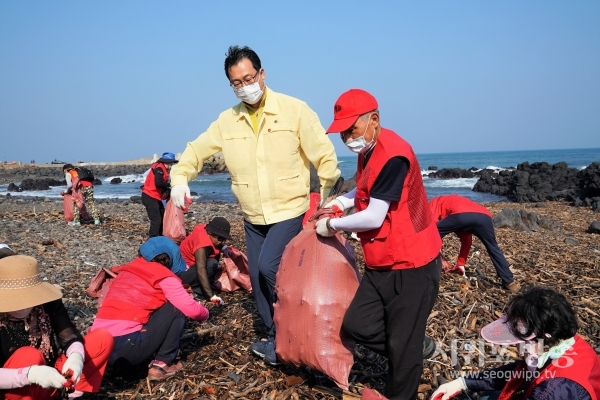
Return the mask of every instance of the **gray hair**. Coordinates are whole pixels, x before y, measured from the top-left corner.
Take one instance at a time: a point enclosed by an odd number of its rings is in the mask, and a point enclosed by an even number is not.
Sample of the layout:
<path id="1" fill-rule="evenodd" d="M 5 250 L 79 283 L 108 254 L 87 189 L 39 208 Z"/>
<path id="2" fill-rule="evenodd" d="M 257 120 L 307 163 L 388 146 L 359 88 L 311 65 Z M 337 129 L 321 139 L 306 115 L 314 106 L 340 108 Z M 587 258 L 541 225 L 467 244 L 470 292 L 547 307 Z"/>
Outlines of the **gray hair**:
<path id="1" fill-rule="evenodd" d="M 376 109 L 369 112 L 363 114 L 359 117 L 363 122 L 367 122 L 368 119 L 372 113 L 380 114 L 378 109 Z"/>

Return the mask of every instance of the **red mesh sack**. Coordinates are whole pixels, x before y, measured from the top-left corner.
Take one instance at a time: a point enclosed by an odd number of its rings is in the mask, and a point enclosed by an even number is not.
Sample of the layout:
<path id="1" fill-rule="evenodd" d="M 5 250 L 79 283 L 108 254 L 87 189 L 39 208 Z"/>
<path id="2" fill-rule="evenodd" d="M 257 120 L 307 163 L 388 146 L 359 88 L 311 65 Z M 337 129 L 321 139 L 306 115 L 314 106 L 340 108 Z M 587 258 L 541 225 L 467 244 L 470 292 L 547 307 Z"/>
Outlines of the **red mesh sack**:
<path id="1" fill-rule="evenodd" d="M 247 256 L 236 248 L 228 246 L 223 253 L 223 268 L 221 273 L 214 285 L 216 289 L 225 292 L 230 292 L 242 288 L 246 290 L 252 290 L 249 273 Z"/>
<path id="2" fill-rule="evenodd" d="M 167 201 L 163 222 L 163 236 L 170 238 L 178 244 L 180 244 L 186 236 L 186 233 L 184 217 L 184 211 L 181 209 L 175 206 L 171 200 Z"/>
<path id="3" fill-rule="evenodd" d="M 354 362 L 353 354 L 354 342 L 341 336 L 341 327 L 344 315 L 352 300 L 359 285 L 360 275 L 356 267 L 354 249 L 340 234 L 330 237 L 317 236 L 313 223 L 307 223 L 304 228 L 285 248 L 276 278 L 275 291 L 277 295 L 277 302 L 274 306 L 274 321 L 276 328 L 275 347 L 280 360 L 297 366 L 304 365 L 320 371 L 333 379 L 340 388 L 347 389 L 349 373 Z M 333 209 L 321 209 L 313 216 L 314 220 L 331 215 Z"/>

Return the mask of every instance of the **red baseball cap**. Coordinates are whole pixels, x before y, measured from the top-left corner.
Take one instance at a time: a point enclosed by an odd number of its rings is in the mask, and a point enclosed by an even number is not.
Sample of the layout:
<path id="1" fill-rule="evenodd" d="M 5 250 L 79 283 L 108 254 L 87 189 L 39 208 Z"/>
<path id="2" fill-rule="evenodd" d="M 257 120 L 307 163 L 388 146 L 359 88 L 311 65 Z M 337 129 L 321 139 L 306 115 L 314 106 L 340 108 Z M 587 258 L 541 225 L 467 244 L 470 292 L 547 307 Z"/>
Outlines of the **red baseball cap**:
<path id="1" fill-rule="evenodd" d="M 374 110 L 378 108 L 377 100 L 369 93 L 360 89 L 352 89 L 340 95 L 334 106 L 334 120 L 326 132 L 328 133 L 335 132 L 343 132 L 350 128 L 355 122 L 359 116 Z"/>

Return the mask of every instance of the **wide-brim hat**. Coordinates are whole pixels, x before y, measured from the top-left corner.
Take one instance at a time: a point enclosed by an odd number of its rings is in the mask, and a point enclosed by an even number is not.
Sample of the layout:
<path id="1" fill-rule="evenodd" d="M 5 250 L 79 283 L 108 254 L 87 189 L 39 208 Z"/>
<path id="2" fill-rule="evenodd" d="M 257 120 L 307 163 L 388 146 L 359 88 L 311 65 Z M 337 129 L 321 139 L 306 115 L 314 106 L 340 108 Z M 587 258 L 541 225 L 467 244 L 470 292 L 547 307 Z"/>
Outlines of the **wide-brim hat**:
<path id="1" fill-rule="evenodd" d="M 346 131 L 353 125 L 360 116 L 369 112 L 376 110 L 378 107 L 378 103 L 374 96 L 364 90 L 358 89 L 350 89 L 339 97 L 334 106 L 334 120 L 327 130 L 326 133 L 337 133 Z"/>
<path id="2" fill-rule="evenodd" d="M 230 231 L 230 224 L 226 218 L 222 217 L 214 217 L 206 226 L 205 228 L 207 232 L 212 234 L 218 236 L 231 240 Z"/>
<path id="3" fill-rule="evenodd" d="M 483 327 L 481 331 L 481 337 L 488 342 L 500 345 L 511 345 L 523 343 L 527 340 L 535 339 L 536 335 L 534 334 L 524 340 L 517 338 L 511 331 L 507 321 L 507 317 L 505 314 L 503 317 Z M 524 326 L 521 326 L 518 330 L 524 334 L 528 331 Z"/>
<path id="4" fill-rule="evenodd" d="M 176 160 L 175 156 L 173 153 L 169 152 L 165 152 L 157 161 L 157 162 L 166 163 L 172 163 L 174 164 L 179 162 L 180 161 Z"/>
<path id="5" fill-rule="evenodd" d="M 33 257 L 22 255 L 14 255 L 0 259 L 0 312 L 12 312 L 44 304 L 62 298 L 62 293 L 58 288 L 51 284 L 42 280 L 40 274 L 37 260 Z"/>

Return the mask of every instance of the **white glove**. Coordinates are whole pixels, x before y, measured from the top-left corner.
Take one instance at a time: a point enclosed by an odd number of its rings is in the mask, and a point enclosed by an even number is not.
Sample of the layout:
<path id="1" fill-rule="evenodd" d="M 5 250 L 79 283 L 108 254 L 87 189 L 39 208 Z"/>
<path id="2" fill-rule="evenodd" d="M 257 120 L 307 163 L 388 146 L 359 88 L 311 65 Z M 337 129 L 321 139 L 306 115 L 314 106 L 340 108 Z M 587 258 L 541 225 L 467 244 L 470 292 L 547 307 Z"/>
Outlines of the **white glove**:
<path id="1" fill-rule="evenodd" d="M 186 197 L 191 200 L 191 196 L 189 186 L 186 184 L 180 184 L 172 187 L 171 189 L 170 196 L 171 200 L 175 206 L 181 209 L 187 209 L 186 202 Z"/>
<path id="2" fill-rule="evenodd" d="M 318 220 L 316 224 L 316 233 L 321 236 L 326 237 L 331 237 L 335 235 L 335 231 L 331 231 L 327 226 L 327 222 L 330 218 L 323 218 L 319 220 Z"/>
<path id="3" fill-rule="evenodd" d="M 431 400 L 447 400 L 458 395 L 462 391 L 467 389 L 464 379 L 462 377 L 446 383 L 440 386 L 432 395 Z"/>
<path id="4" fill-rule="evenodd" d="M 84 358 L 81 354 L 77 352 L 73 352 L 67 359 L 63 366 L 62 371 L 63 376 L 69 369 L 74 373 L 70 379 L 77 384 L 81 375 L 84 363 Z"/>
<path id="5" fill-rule="evenodd" d="M 41 366 L 35 365 L 30 367 L 27 376 L 28 381 L 32 384 L 38 385 L 46 389 L 51 388 L 62 389 L 66 381 L 66 380 L 55 368 L 48 366 Z"/>
<path id="6" fill-rule="evenodd" d="M 222 306 L 225 304 L 223 300 L 219 297 L 215 295 L 213 295 L 210 300 L 211 302 L 219 305 Z"/>
<path id="7" fill-rule="evenodd" d="M 344 211 L 345 209 L 344 205 L 341 200 L 340 200 L 337 198 L 335 198 L 324 206 L 324 208 L 331 208 L 334 206 L 338 207 L 341 211 Z"/>

